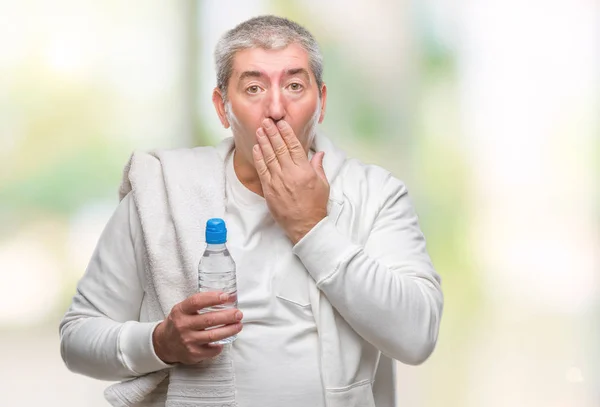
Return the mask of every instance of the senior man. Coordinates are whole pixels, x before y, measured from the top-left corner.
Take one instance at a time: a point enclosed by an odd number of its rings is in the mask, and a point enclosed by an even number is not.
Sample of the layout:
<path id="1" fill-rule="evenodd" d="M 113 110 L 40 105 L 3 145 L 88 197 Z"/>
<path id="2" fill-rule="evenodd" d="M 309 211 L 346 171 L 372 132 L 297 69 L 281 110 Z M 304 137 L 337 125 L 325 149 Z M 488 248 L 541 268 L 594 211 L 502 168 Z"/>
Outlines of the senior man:
<path id="1" fill-rule="evenodd" d="M 433 267 L 404 184 L 381 167 L 350 158 L 315 130 L 324 117 L 327 98 L 321 55 L 315 39 L 305 28 L 284 18 L 262 15 L 239 24 L 220 39 L 215 50 L 217 82 L 212 99 L 221 124 L 234 135 L 215 146 L 134 154 L 125 169 L 119 205 L 105 229 L 60 328 L 62 358 L 71 371 L 99 379 L 120 381 L 107 389 L 106 396 L 113 406 L 215 406 L 310 407 L 395 406 L 394 360 L 413 365 L 426 361 L 436 345 L 443 301 L 439 277 Z M 228 227 L 228 247 L 237 265 L 238 308 L 201 314 L 197 311 L 231 300 L 216 293 L 196 293 L 197 260 L 202 253 L 204 220 L 222 213 Z M 238 333 L 232 346 L 211 343 Z"/>

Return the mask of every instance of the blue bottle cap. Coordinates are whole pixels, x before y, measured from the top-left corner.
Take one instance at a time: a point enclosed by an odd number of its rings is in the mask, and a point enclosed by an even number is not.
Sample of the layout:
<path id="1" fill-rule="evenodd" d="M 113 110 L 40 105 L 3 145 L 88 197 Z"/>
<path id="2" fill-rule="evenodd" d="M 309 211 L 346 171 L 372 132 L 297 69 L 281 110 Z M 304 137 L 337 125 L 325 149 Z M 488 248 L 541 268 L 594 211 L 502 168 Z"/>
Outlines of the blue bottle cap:
<path id="1" fill-rule="evenodd" d="M 223 219 L 219 218 L 210 218 L 206 223 L 206 231 L 205 236 L 207 244 L 221 244 L 226 242 L 227 235 L 227 231 L 225 223 Z"/>

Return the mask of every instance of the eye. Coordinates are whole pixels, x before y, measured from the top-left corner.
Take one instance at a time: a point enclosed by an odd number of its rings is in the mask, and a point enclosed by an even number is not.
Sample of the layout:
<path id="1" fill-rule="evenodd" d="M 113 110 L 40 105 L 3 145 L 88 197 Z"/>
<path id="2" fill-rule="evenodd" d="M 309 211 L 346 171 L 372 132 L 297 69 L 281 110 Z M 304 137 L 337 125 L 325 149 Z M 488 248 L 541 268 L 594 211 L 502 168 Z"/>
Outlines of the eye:
<path id="1" fill-rule="evenodd" d="M 303 88 L 302 84 L 295 82 L 287 86 L 291 89 L 290 90 L 297 92 L 297 91 L 301 91 Z"/>
<path id="2" fill-rule="evenodd" d="M 256 94 L 260 92 L 261 88 L 259 86 L 255 85 L 248 87 L 246 90 L 247 93 L 252 94 Z"/>

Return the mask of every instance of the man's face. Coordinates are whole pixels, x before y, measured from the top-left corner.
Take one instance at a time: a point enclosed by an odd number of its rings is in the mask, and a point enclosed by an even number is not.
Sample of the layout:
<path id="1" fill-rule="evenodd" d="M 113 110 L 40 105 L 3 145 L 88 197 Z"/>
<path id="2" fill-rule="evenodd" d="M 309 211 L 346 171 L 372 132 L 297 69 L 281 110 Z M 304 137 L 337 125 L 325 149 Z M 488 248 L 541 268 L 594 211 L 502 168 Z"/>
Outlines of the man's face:
<path id="1" fill-rule="evenodd" d="M 291 126 L 306 152 L 313 142 L 316 125 L 323 120 L 326 95 L 326 86 L 322 86 L 322 97 L 320 98 L 316 80 L 309 67 L 308 53 L 299 44 L 291 44 L 285 48 L 277 50 L 269 50 L 254 48 L 239 51 L 234 58 L 232 74 L 228 84 L 227 99 L 224 106 L 220 92 L 216 89 L 213 99 L 222 122 L 226 127 L 231 126 L 238 153 L 242 154 L 244 160 L 253 165 L 252 148 L 256 143 L 256 131 L 261 126 L 264 119 L 269 118 L 276 122 L 283 119 Z"/>

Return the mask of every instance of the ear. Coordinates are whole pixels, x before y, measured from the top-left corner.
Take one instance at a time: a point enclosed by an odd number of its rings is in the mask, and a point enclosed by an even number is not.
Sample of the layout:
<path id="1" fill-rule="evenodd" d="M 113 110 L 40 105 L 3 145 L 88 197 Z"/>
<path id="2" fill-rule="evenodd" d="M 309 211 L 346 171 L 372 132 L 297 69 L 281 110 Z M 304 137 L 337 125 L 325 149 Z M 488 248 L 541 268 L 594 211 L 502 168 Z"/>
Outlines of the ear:
<path id="1" fill-rule="evenodd" d="M 214 91 L 213 89 L 212 101 L 218 116 L 222 124 L 226 129 L 230 127 L 230 124 L 227 118 L 227 115 L 225 111 L 225 104 L 222 92 L 218 87 L 215 87 Z"/>
<path id="2" fill-rule="evenodd" d="M 327 93 L 327 88 L 325 83 L 323 83 L 321 89 L 321 111 L 320 116 L 318 121 L 319 125 L 323 121 L 325 114 L 326 107 Z"/>

